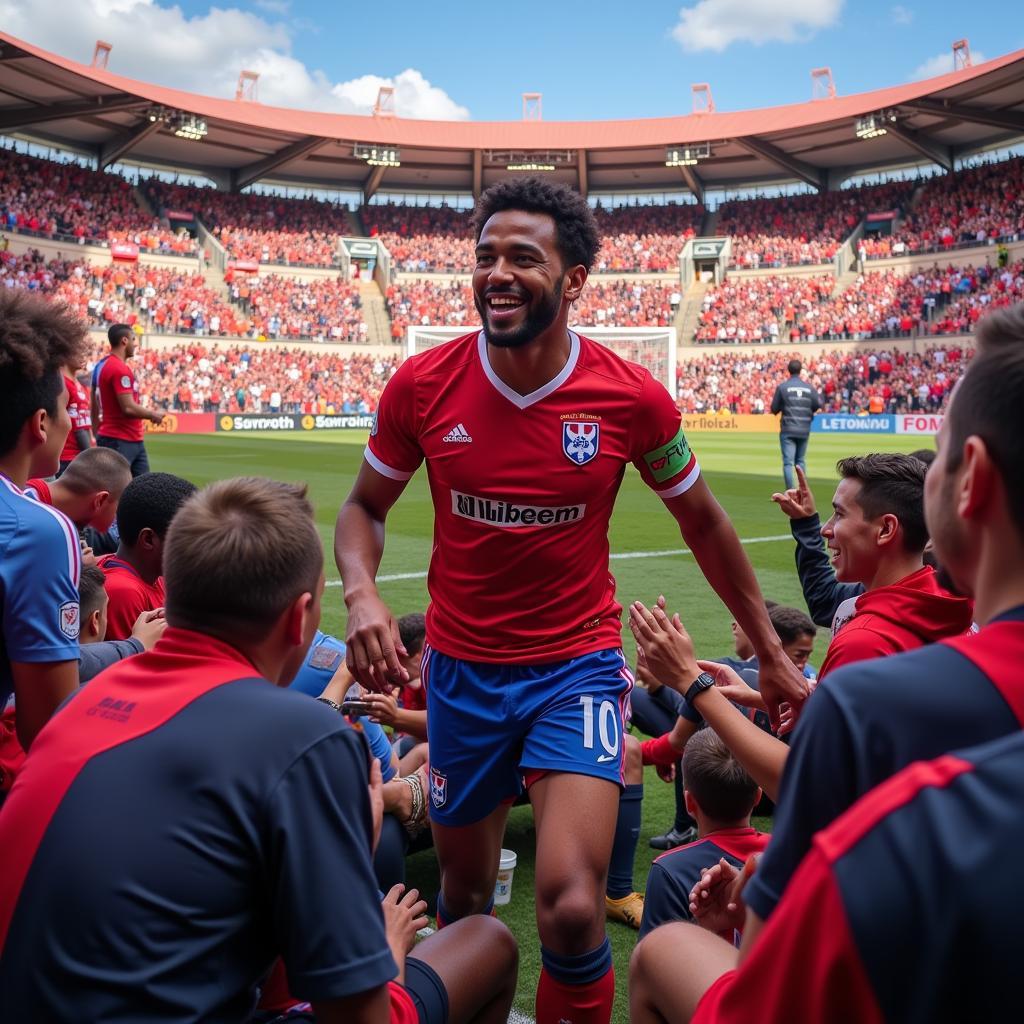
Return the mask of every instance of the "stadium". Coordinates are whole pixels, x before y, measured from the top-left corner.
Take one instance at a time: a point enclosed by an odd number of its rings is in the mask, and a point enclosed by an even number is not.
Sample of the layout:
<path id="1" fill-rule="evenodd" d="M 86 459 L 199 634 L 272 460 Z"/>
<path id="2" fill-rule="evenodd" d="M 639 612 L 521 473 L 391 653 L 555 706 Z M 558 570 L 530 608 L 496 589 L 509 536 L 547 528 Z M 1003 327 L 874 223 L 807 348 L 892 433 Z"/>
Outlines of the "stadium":
<path id="1" fill-rule="evenodd" d="M 113 324 L 130 326 L 137 404 L 158 414 L 144 425 L 150 467 L 201 487 L 233 477 L 259 476 L 306 485 L 325 552 L 333 550 L 338 512 L 357 479 L 385 386 L 412 357 L 433 352 L 482 326 L 472 278 L 478 261 L 470 214 L 488 189 L 527 174 L 569 188 L 592 209 L 601 240 L 587 283 L 569 311 L 569 329 L 639 366 L 668 391 L 707 482 L 722 505 L 766 599 L 803 610 L 809 602 L 794 564 L 794 529 L 771 495 L 784 490 L 774 398 L 793 362 L 819 399 L 809 426 L 805 473 L 818 510 L 830 509 L 838 459 L 870 452 L 904 456 L 935 445 L 954 387 L 975 358 L 975 329 L 990 314 L 1024 300 L 1024 50 L 973 64 L 965 40 L 953 45 L 956 70 L 934 78 L 838 96 L 826 68 L 815 73 L 818 99 L 749 111 L 716 111 L 709 85 L 693 85 L 693 111 L 683 116 L 595 122 L 545 121 L 537 94 L 524 94 L 522 121 L 428 121 L 399 117 L 392 88 L 381 87 L 372 116 L 299 111 L 259 103 L 255 74 L 242 71 L 234 100 L 175 90 L 118 75 L 116 50 L 99 41 L 91 64 L 78 63 L 0 31 L 0 290 L 28 291 L 69 309 L 89 326 L 89 353 L 77 376 L 84 389 L 95 388 Z M 701 659 L 734 655 L 731 617 L 642 472 L 626 465 L 609 530 L 611 570 L 622 607 L 621 642 L 631 669 L 638 647 L 627 609 L 636 600 L 678 609 Z M 396 618 L 428 608 L 427 569 L 436 548 L 433 479 L 417 472 L 387 518 L 387 541 L 376 577 L 379 594 Z M 541 965 L 533 808 L 514 806 L 501 845 L 518 853 L 510 902 L 496 910 L 520 946 L 513 1016 L 533 1021 Z M 673 788 L 647 763 L 631 883 L 642 895 L 656 854 L 647 844 L 670 829 L 676 808 Z M 613 918 L 607 930 L 618 984 L 611 1018 L 631 1020 L 627 983 L 637 932 Z M 406 880 L 428 899 L 433 917 L 441 881 L 436 851 L 421 842 L 406 858 Z M 340 573 L 327 554 L 321 630 L 344 640 L 347 616 Z M 831 630 L 822 627 L 814 641 L 811 665 L 826 663 Z M 758 806 L 753 827 L 772 832 L 771 801 Z"/>

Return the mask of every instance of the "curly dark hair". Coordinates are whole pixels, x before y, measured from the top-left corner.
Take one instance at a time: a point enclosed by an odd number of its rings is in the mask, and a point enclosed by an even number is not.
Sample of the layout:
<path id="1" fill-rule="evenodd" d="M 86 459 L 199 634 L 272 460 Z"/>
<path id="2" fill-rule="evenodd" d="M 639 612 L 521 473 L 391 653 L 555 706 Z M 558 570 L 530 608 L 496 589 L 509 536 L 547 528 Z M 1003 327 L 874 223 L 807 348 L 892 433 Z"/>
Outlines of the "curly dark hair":
<path id="1" fill-rule="evenodd" d="M 0 404 L 0 455 L 6 455 L 15 447 L 26 420 L 41 408 L 50 416 L 55 416 L 58 398 L 64 387 L 60 370 L 61 366 L 76 366 L 83 360 L 86 343 L 86 324 L 68 307 L 26 290 L 0 288 L 0 391 L 5 399 Z"/>
<path id="2" fill-rule="evenodd" d="M 475 207 L 470 223 L 478 241 L 485 224 L 494 214 L 507 210 L 516 210 L 550 215 L 555 222 L 560 252 L 566 267 L 582 264 L 590 271 L 600 247 L 601 239 L 594 215 L 583 196 L 567 185 L 549 182 L 534 176 L 507 179 L 492 186 L 481 195 Z"/>
<path id="3" fill-rule="evenodd" d="M 886 514 L 895 514 L 903 530 L 904 548 L 910 552 L 922 552 L 928 541 L 928 535 L 924 517 L 924 482 L 928 467 L 919 459 L 911 455 L 895 453 L 873 453 L 867 455 L 843 458 L 837 462 L 837 470 L 843 478 L 860 480 L 862 487 L 856 500 L 867 518 L 877 518 Z"/>
<path id="4" fill-rule="evenodd" d="M 120 540 L 130 547 L 136 544 L 142 530 L 149 527 L 160 539 L 165 537 L 173 519 L 182 506 L 197 490 L 194 484 L 176 475 L 164 472 L 149 472 L 136 477 L 125 489 L 120 499 L 116 516 Z"/>

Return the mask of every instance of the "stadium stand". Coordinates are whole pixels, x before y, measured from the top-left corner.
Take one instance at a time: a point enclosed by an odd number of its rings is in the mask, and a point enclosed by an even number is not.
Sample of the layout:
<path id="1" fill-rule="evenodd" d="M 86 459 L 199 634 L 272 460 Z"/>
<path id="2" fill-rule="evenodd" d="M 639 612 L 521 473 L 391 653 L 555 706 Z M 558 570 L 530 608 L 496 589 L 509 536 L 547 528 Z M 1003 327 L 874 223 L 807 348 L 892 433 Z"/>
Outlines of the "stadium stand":
<path id="1" fill-rule="evenodd" d="M 340 354 L 297 348 L 264 348 L 248 345 L 213 348 L 198 342 L 169 348 L 140 347 L 132 361 L 143 403 L 165 411 L 190 412 L 362 413 L 375 411 L 380 392 L 398 365 L 399 356 L 382 357 L 358 353 Z M 98 341 L 92 352 L 89 369 L 106 353 L 106 346 Z"/>
<path id="2" fill-rule="evenodd" d="M 239 260 L 302 266 L 336 266 L 339 236 L 352 232 L 347 208 L 311 198 L 288 198 L 252 193 L 226 193 L 215 189 L 176 184 L 151 179 L 140 186 L 155 208 L 193 213 L 218 238 L 233 259 Z"/>
<path id="3" fill-rule="evenodd" d="M 909 253 L 944 251 L 957 247 L 985 244 L 993 240 L 1016 240 L 1024 231 L 1024 159 L 1019 157 L 962 170 L 955 174 L 933 178 L 925 183 L 905 221 L 892 236 L 865 241 L 867 258 L 881 258 Z"/>
<path id="4" fill-rule="evenodd" d="M 702 312 L 695 336 L 696 342 L 767 342 L 779 340 L 781 330 L 794 322 L 801 311 L 822 302 L 832 294 L 836 284 L 834 276 L 826 274 L 810 277 L 769 276 L 752 278 L 728 278 L 720 285 L 711 287 L 704 295 Z"/>
<path id="5" fill-rule="evenodd" d="M 868 212 L 878 209 L 900 208 L 909 199 L 914 184 L 910 182 L 892 182 L 885 184 L 850 188 L 832 192 L 729 201 L 720 206 L 716 234 L 733 236 L 731 265 L 738 268 L 780 267 L 825 263 L 832 260 L 844 240 Z"/>
<path id="6" fill-rule="evenodd" d="M 804 376 L 821 394 L 824 411 L 845 413 L 941 411 L 971 352 L 957 345 L 935 345 L 922 352 L 860 350 L 843 352 L 835 350 L 816 353 L 748 350 L 694 356 L 678 363 L 677 372 L 679 409 L 688 414 L 723 412 L 746 414 L 766 413 L 779 378 L 785 377 L 788 360 L 798 358 L 804 362 Z"/>
<path id="7" fill-rule="evenodd" d="M 192 256 L 196 251 L 195 241 L 186 233 L 174 233 L 143 210 L 129 182 L 119 175 L 93 171 L 73 163 L 62 163 L 24 155 L 8 149 L 0 149 L 0 220 L 7 230 L 49 238 L 104 245 L 114 242 L 131 242 L 146 251 Z"/>

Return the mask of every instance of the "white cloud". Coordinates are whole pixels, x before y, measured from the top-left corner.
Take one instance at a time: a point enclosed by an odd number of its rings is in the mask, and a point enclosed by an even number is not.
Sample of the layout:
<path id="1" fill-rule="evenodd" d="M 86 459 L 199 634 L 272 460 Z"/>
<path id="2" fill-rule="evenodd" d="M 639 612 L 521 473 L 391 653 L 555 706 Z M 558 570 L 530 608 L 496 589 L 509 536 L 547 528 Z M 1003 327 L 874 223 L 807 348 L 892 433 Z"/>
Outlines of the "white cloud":
<path id="1" fill-rule="evenodd" d="M 694 6 L 682 8 L 672 34 L 684 49 L 691 52 L 705 50 L 721 52 L 734 42 L 740 41 L 761 44 L 774 41 L 793 42 L 813 35 L 815 31 L 833 25 L 838 19 L 844 0 L 699 0 Z"/>
<path id="2" fill-rule="evenodd" d="M 897 5 L 891 8 L 890 14 L 893 23 L 899 25 L 909 25 L 913 22 L 914 16 L 914 12 L 903 5 Z"/>
<path id="3" fill-rule="evenodd" d="M 310 68 L 293 55 L 293 34 L 286 23 L 236 8 L 210 7 L 206 13 L 187 17 L 179 7 L 163 7 L 155 0 L 78 0 L 63 7 L 60 17 L 53 17 L 46 4 L 27 4 L 20 0 L 0 0 L 0 22 L 7 33 L 72 59 L 89 61 L 92 40 L 103 39 L 112 43 L 109 70 L 126 76 L 192 92 L 233 98 L 240 69 L 259 71 L 258 99 L 265 104 L 342 113 L 370 113 L 380 84 L 394 85 L 398 116 L 455 120 L 469 118 L 469 111 L 424 77 L 420 71 L 410 68 L 388 78 L 368 75 L 349 81 L 335 82 L 321 69 Z M 286 0 L 258 0 L 267 11 L 287 8 Z"/>
<path id="4" fill-rule="evenodd" d="M 918 66 L 909 77 L 913 81 L 930 78 L 949 73 L 955 70 L 952 50 L 950 49 L 931 57 Z M 989 60 L 981 51 L 972 51 L 972 64 L 979 64 Z"/>

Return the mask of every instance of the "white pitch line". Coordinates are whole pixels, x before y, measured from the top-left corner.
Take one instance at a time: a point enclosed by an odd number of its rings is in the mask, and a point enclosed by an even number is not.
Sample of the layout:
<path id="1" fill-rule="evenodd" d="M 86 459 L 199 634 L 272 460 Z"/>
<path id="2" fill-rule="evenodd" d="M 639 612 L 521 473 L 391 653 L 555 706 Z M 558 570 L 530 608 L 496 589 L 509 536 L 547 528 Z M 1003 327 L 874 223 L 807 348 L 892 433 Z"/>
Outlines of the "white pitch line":
<path id="1" fill-rule="evenodd" d="M 608 557 L 612 560 L 625 560 L 687 555 L 692 553 L 690 549 L 683 548 L 654 551 L 645 551 L 614 553 Z M 377 583 L 386 583 L 404 580 L 423 579 L 427 577 L 427 572 L 418 572 L 381 575 L 376 578 Z M 792 539 L 792 533 L 750 538 L 740 538 L 740 544 L 747 545 L 774 542 Z M 342 585 L 341 580 L 330 580 L 326 582 L 326 587 L 337 587 Z"/>

